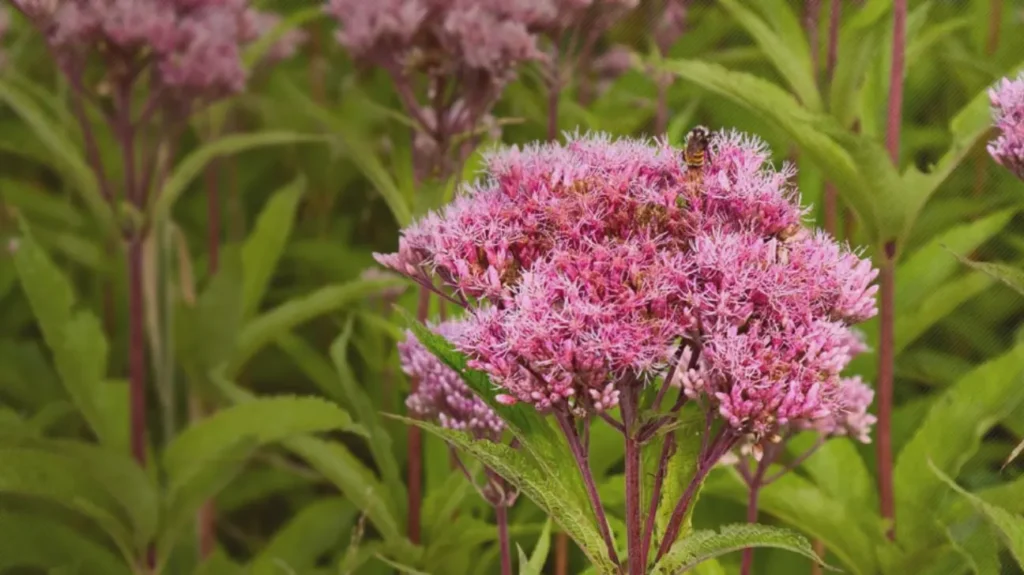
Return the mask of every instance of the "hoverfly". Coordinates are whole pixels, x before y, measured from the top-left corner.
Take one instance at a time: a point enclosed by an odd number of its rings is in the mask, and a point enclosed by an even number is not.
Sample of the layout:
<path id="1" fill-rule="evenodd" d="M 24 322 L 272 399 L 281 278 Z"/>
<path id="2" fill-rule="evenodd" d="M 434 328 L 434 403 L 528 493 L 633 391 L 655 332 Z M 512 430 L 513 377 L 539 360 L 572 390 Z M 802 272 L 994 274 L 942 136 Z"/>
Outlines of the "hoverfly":
<path id="1" fill-rule="evenodd" d="M 705 126 L 697 126 L 688 133 L 683 154 L 683 159 L 686 165 L 688 180 L 698 186 L 702 183 L 703 173 L 703 168 L 709 156 L 708 151 L 710 143 L 710 132 Z"/>

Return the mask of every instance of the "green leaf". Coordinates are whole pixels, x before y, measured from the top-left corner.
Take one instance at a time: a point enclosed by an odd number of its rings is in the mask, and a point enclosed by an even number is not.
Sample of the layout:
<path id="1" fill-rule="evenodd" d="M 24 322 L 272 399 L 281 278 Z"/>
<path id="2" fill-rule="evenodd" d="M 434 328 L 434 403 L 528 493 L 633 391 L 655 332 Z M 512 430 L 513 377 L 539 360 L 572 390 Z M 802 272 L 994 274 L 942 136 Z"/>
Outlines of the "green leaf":
<path id="1" fill-rule="evenodd" d="M 961 262 L 988 275 L 992 278 L 998 280 L 1024 296 L 1024 271 L 1006 264 L 983 262 L 971 260 L 958 254 L 954 254 Z"/>
<path id="2" fill-rule="evenodd" d="M 931 328 L 968 301 L 992 286 L 994 280 L 982 274 L 973 273 L 959 278 L 949 280 L 926 297 L 913 309 L 900 313 L 895 322 L 895 353 L 900 354 Z"/>
<path id="3" fill-rule="evenodd" d="M 977 451 L 980 439 L 984 433 L 1013 410 L 1024 398 L 1024 344 L 1019 344 L 1010 351 L 979 366 L 963 377 L 936 399 L 926 418 L 915 435 L 898 455 L 894 471 L 894 480 L 896 496 L 897 538 L 905 549 L 912 550 L 925 547 L 944 536 L 934 521 L 934 504 L 942 492 L 942 482 L 927 470 L 929 460 L 946 474 L 956 474 L 964 463 Z"/>
<path id="4" fill-rule="evenodd" d="M 514 485 L 518 490 L 551 516 L 575 542 L 601 573 L 610 574 L 618 573 L 618 567 L 609 559 L 606 548 L 589 505 L 581 500 L 577 492 L 566 485 L 566 475 L 572 476 L 574 469 L 567 469 L 553 474 L 522 450 L 513 449 L 505 445 L 485 440 L 475 440 L 465 433 L 442 428 L 426 422 L 394 416 L 398 419 L 419 427 L 449 442 L 472 456 Z"/>
<path id="5" fill-rule="evenodd" d="M 675 429 L 671 432 L 675 438 L 675 447 L 668 462 L 657 509 L 653 541 L 659 541 L 666 530 L 674 508 L 697 471 L 697 466 L 705 424 L 704 414 L 698 410 L 686 409 L 680 413 Z M 651 443 L 643 449 L 649 453 L 650 463 L 647 475 L 652 475 L 656 472 L 664 440 Z M 684 537 L 691 531 L 691 518 L 697 502 L 696 497 L 683 520 L 683 527 L 680 531 L 680 538 Z M 698 486 L 697 498 L 701 492 Z"/>
<path id="6" fill-rule="evenodd" d="M 97 179 L 83 157 L 81 152 L 60 128 L 58 123 L 51 120 L 36 104 L 31 96 L 24 93 L 10 83 L 0 79 L 0 99 L 9 105 L 31 128 L 59 164 L 64 175 L 68 178 L 98 222 L 110 231 L 113 227 L 113 218 L 111 210 L 102 196 Z"/>
<path id="7" fill-rule="evenodd" d="M 274 28 L 246 47 L 241 59 L 246 69 L 250 70 L 257 66 L 283 35 L 291 31 L 317 19 L 326 16 L 326 11 L 320 6 L 315 6 L 297 11 L 280 20 Z"/>
<path id="8" fill-rule="evenodd" d="M 203 145 L 192 152 L 181 161 L 170 175 L 161 189 L 153 206 L 152 219 L 156 222 L 163 222 L 170 216 L 174 205 L 180 196 L 186 191 L 193 180 L 201 174 L 208 163 L 218 157 L 235 154 L 256 148 L 313 142 L 326 140 L 323 136 L 276 131 L 264 131 L 224 136 Z"/>
<path id="9" fill-rule="evenodd" d="M 286 440 L 284 444 L 289 450 L 304 460 L 338 488 L 370 521 L 390 548 L 393 555 L 412 561 L 419 555 L 419 550 L 402 534 L 402 527 L 392 510 L 386 487 L 375 478 L 372 472 L 355 457 L 351 453 L 343 444 L 307 437 Z"/>
<path id="10" fill-rule="evenodd" d="M 857 112 L 857 104 L 866 75 L 881 49 L 881 43 L 884 29 L 891 19 L 884 18 L 891 9 L 875 1 L 874 6 L 880 6 L 881 10 L 859 9 L 847 20 L 840 33 L 838 52 L 844 55 L 838 59 L 830 87 L 829 100 L 829 111 L 843 127 L 851 127 Z"/>
<path id="11" fill-rule="evenodd" d="M 283 92 L 282 97 L 286 98 L 296 109 L 307 115 L 311 119 L 321 123 L 343 142 L 347 156 L 378 192 L 389 208 L 398 225 L 403 228 L 411 222 L 412 216 L 408 203 L 389 171 L 375 153 L 373 144 L 369 137 L 330 110 L 310 98 L 306 93 L 291 82 L 282 80 L 276 84 Z"/>
<path id="12" fill-rule="evenodd" d="M 801 42 L 801 50 L 793 50 L 793 43 L 804 39 L 803 33 L 795 38 L 785 39 L 774 31 L 752 11 L 747 9 L 737 0 L 718 0 L 736 22 L 750 34 L 767 58 L 790 87 L 801 103 L 808 109 L 814 111 L 821 111 L 823 107 L 814 76 L 811 55 L 805 42 Z"/>
<path id="13" fill-rule="evenodd" d="M 118 434 L 109 428 L 111 422 L 105 420 L 98 404 L 98 391 L 106 377 L 107 343 L 99 323 L 94 316 L 85 311 L 74 312 L 75 300 L 71 285 L 58 268 L 36 243 L 23 222 L 23 236 L 13 257 L 20 282 L 48 346 L 53 355 L 57 370 L 68 393 L 90 427 L 105 444 L 116 447 Z"/>
<path id="14" fill-rule="evenodd" d="M 372 401 L 359 384 L 347 361 L 347 348 L 352 335 L 353 323 L 351 319 L 346 323 L 345 329 L 331 345 L 330 354 L 336 370 L 341 392 L 352 407 L 359 423 L 366 428 L 370 450 L 384 483 L 395 501 L 404 501 L 406 491 L 399 467 L 394 454 L 391 437 L 382 422 Z"/>
<path id="15" fill-rule="evenodd" d="M 220 267 L 200 295 L 193 307 L 181 302 L 173 324 L 176 339 L 175 343 L 177 354 L 192 378 L 197 379 L 210 370 L 230 359 L 236 347 L 236 340 L 243 317 L 242 301 L 243 281 L 242 259 L 237 249 L 224 249 Z"/>
<path id="16" fill-rule="evenodd" d="M 1020 567 L 1024 568 L 1024 519 L 1002 508 L 988 503 L 963 489 L 937 466 L 929 460 L 929 466 L 934 474 L 944 483 L 969 501 L 976 510 L 986 518 L 999 535 L 1003 543 L 1011 553 Z"/>
<path id="17" fill-rule="evenodd" d="M 802 536 L 795 532 L 786 529 L 756 524 L 723 525 L 719 530 L 702 530 L 692 533 L 689 537 L 674 544 L 670 550 L 653 568 L 652 575 L 674 575 L 686 572 L 706 560 L 732 552 L 752 547 L 768 547 L 782 549 L 802 555 L 831 570 L 814 552 L 809 542 Z"/>
<path id="18" fill-rule="evenodd" d="M 873 509 L 850 508 L 842 501 L 831 496 L 820 488 L 798 474 L 788 473 L 761 490 L 759 506 L 762 511 L 777 518 L 819 540 L 855 575 L 875 575 L 879 573 L 875 551 L 876 547 L 885 544 Z M 705 485 L 704 492 L 709 495 L 716 495 L 727 498 L 743 505 L 747 504 L 748 492 L 746 486 L 735 470 L 731 469 L 711 474 Z"/>
<path id="19" fill-rule="evenodd" d="M 168 560 L 174 545 L 178 540 L 183 530 L 194 520 L 197 513 L 203 504 L 215 496 L 241 473 L 249 458 L 258 447 L 258 443 L 253 435 L 240 435 L 221 445 L 216 456 L 204 458 L 202 464 L 189 466 L 186 470 L 175 470 L 171 476 L 167 497 L 166 512 L 162 522 L 160 535 L 157 542 L 157 553 L 158 561 L 161 565 Z"/>
<path id="20" fill-rule="evenodd" d="M 1006 226 L 1016 213 L 1016 209 L 1006 209 L 991 214 L 978 220 L 957 226 L 939 235 L 906 257 L 896 270 L 897 283 L 894 296 L 897 309 L 915 309 L 918 304 L 946 284 L 948 279 L 962 269 L 948 252 L 969 253 L 994 237 Z"/>
<path id="21" fill-rule="evenodd" d="M 67 455 L 23 447 L 0 446 L 0 458 L 4 463 L 0 468 L 0 494 L 29 497 L 43 499 L 72 510 L 93 521 L 118 547 L 126 561 L 132 561 L 134 557 L 130 521 L 115 498 L 110 493 L 110 487 L 103 484 L 91 473 L 87 464 Z"/>
<path id="22" fill-rule="evenodd" d="M 387 490 L 377 479 L 372 472 L 341 443 L 324 441 L 308 435 L 283 439 L 282 444 L 290 451 L 304 460 L 338 488 L 370 521 L 387 544 L 392 553 L 413 561 L 419 554 L 418 549 L 404 537 L 389 500 Z M 212 378 L 224 395 L 233 402 L 240 405 L 257 400 L 252 394 L 238 387 L 224 377 L 222 373 L 213 373 Z"/>
<path id="23" fill-rule="evenodd" d="M 242 294 L 242 312 L 245 317 L 249 317 L 256 312 L 266 293 L 292 230 L 296 212 L 300 201 L 306 189 L 306 180 L 301 176 L 274 193 L 259 215 L 254 228 L 242 247 L 242 264 L 244 280 Z"/>
<path id="24" fill-rule="evenodd" d="M 255 399 L 220 410 L 214 414 L 197 422 L 178 435 L 168 446 L 163 455 L 164 467 L 171 478 L 183 477 L 194 470 L 220 458 L 231 449 L 239 437 L 251 436 L 259 446 L 299 435 L 334 430 L 341 430 L 366 435 L 364 430 L 352 423 L 349 414 L 333 403 L 314 397 L 282 397 Z"/>
<path id="25" fill-rule="evenodd" d="M 551 532 L 551 520 L 550 518 L 545 522 L 544 527 L 532 554 L 528 559 L 521 548 L 518 549 L 520 562 L 520 575 L 543 575 L 543 568 L 546 562 L 550 548 Z"/>
<path id="26" fill-rule="evenodd" d="M 78 575 L 128 575 L 132 572 L 125 563 L 98 542 L 91 539 L 81 532 L 36 513 L 30 514 L 5 511 L 0 513 L 0 571 L 5 573 L 21 568 L 51 569 L 70 566 Z"/>
<path id="27" fill-rule="evenodd" d="M 344 538 L 357 518 L 355 510 L 349 502 L 339 497 L 330 497 L 313 502 L 301 509 L 285 526 L 278 530 L 274 536 L 252 561 L 249 565 L 249 574 L 254 575 L 281 575 L 277 565 L 279 561 L 290 565 L 298 572 L 305 573 L 314 568 L 321 556 L 332 551 L 340 544 L 347 544 Z"/>
<path id="28" fill-rule="evenodd" d="M 998 542 L 988 524 L 974 515 L 968 521 L 944 527 L 950 544 L 961 556 L 975 575 L 999 575 L 1001 571 Z M 941 572 L 949 573 L 954 571 L 947 569 Z"/>
<path id="29" fill-rule="evenodd" d="M 250 320 L 239 333 L 235 353 L 226 373 L 229 377 L 235 374 L 262 348 L 273 341 L 280 335 L 289 332 L 297 326 L 319 316 L 345 307 L 361 299 L 379 292 L 384 289 L 405 284 L 403 279 L 387 279 L 385 280 L 358 280 L 343 284 L 328 286 L 307 295 L 290 300 Z"/>

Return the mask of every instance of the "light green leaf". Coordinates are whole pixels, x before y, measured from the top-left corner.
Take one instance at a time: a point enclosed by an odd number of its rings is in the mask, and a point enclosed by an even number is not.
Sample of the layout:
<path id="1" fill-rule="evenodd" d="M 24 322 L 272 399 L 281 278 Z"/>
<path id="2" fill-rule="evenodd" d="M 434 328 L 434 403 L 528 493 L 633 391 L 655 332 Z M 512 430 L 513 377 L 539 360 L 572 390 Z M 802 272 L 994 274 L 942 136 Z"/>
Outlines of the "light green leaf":
<path id="1" fill-rule="evenodd" d="M 914 309 L 922 301 L 946 284 L 947 280 L 962 269 L 948 252 L 969 253 L 998 234 L 1014 216 L 1016 209 L 1006 209 L 991 214 L 972 222 L 957 226 L 939 235 L 906 257 L 896 270 L 897 281 L 894 296 L 897 309 Z"/>
<path id="2" fill-rule="evenodd" d="M 216 456 L 208 457 L 202 460 L 202 464 L 189 466 L 186 470 L 177 471 L 171 476 L 167 496 L 166 512 L 162 522 L 160 535 L 157 542 L 157 553 L 158 561 L 161 565 L 168 560 L 174 546 L 187 526 L 194 521 L 196 514 L 205 502 L 209 501 L 241 473 L 249 458 L 258 447 L 257 439 L 251 435 L 240 434 L 220 446 Z"/>
<path id="3" fill-rule="evenodd" d="M 899 354 L 935 325 L 962 305 L 990 287 L 994 282 L 991 278 L 979 273 L 974 273 L 958 278 L 949 280 L 921 301 L 915 308 L 904 311 L 895 320 L 895 353 Z"/>
<path id="4" fill-rule="evenodd" d="M 220 410 L 213 415 L 198 421 L 180 434 L 169 444 L 163 455 L 164 468 L 172 479 L 185 476 L 194 470 L 222 457 L 240 437 L 251 436 L 259 446 L 299 435 L 334 430 L 342 430 L 365 435 L 365 431 L 353 423 L 349 415 L 337 405 L 319 398 L 307 397 L 282 396 L 256 399 Z"/>
<path id="5" fill-rule="evenodd" d="M 786 529 L 756 524 L 723 525 L 719 530 L 701 530 L 674 544 L 670 551 L 655 565 L 651 575 L 675 575 L 684 573 L 706 560 L 728 553 L 752 547 L 769 547 L 787 550 L 804 556 L 828 568 L 814 552 L 809 542 L 802 536 L 795 532 Z"/>
<path id="6" fill-rule="evenodd" d="M 35 513 L 30 514 L 7 511 L 0 513 L 0 572 L 6 573 L 13 569 L 34 567 L 41 569 L 65 567 L 71 568 L 79 575 L 127 575 L 131 572 L 126 563 L 114 555 L 98 542 L 84 535 L 79 531 Z"/>
<path id="7" fill-rule="evenodd" d="M 351 503 L 340 497 L 332 497 L 318 500 L 301 509 L 285 526 L 280 529 L 249 565 L 250 575 L 281 575 L 276 563 L 281 560 L 303 574 L 316 566 L 321 556 L 333 550 L 340 544 L 348 544 L 343 538 L 357 519 L 356 512 Z"/>
<path id="8" fill-rule="evenodd" d="M 60 128 L 58 123 L 49 118 L 36 104 L 32 97 L 0 78 L 0 99 L 10 106 L 31 128 L 59 164 L 64 175 L 68 178 L 98 222 L 110 231 L 113 226 L 113 218 L 111 210 L 102 196 L 97 180 L 80 151 Z"/>
<path id="9" fill-rule="evenodd" d="M 1024 344 L 1019 344 L 1010 351 L 979 366 L 963 377 L 936 399 L 928 415 L 914 436 L 898 455 L 894 472 L 894 481 L 896 494 L 897 538 L 905 549 L 912 550 L 926 547 L 945 536 L 934 522 L 934 503 L 942 492 L 942 482 L 927 470 L 929 460 L 945 473 L 956 474 L 964 463 L 976 452 L 982 435 L 1015 408 L 1024 398 Z"/>
<path id="10" fill-rule="evenodd" d="M 805 41 L 801 42 L 804 37 L 802 33 L 795 38 L 784 39 L 752 11 L 747 9 L 737 0 L 718 0 L 736 22 L 750 34 L 767 58 L 790 87 L 801 103 L 808 109 L 814 111 L 821 111 L 823 107 L 816 83 L 810 53 Z M 802 49 L 797 51 L 792 47 L 795 42 L 800 42 Z"/>
<path id="11" fill-rule="evenodd" d="M 0 446 L 0 458 L 4 463 L 0 468 L 0 494 L 37 498 L 46 500 L 74 511 L 92 520 L 116 544 L 126 561 L 132 561 L 134 557 L 130 521 L 106 485 L 102 484 L 90 471 L 87 464 L 67 455 L 22 447 Z"/>
<path id="12" fill-rule="evenodd" d="M 989 276 L 998 280 L 1011 288 L 1024 296 L 1024 270 L 1004 264 L 997 263 L 983 262 L 971 260 L 958 254 L 954 254 L 961 262 L 988 275 Z"/>
<path id="13" fill-rule="evenodd" d="M 301 176 L 274 193 L 261 212 L 252 232 L 246 240 L 242 249 L 243 284 L 242 301 L 243 316 L 249 317 L 256 312 L 266 292 L 292 230 L 295 216 L 299 203 L 306 190 L 306 180 Z"/>
<path id="14" fill-rule="evenodd" d="M 250 320 L 239 333 L 235 353 L 226 372 L 228 376 L 234 375 L 260 350 L 279 336 L 308 321 L 319 316 L 345 307 L 359 300 L 388 288 L 403 285 L 405 280 L 397 279 L 382 279 L 378 280 L 358 280 L 343 284 L 327 286 L 307 295 L 290 300 Z"/>
<path id="15" fill-rule="evenodd" d="M 934 474 L 944 483 L 969 501 L 989 522 L 999 535 L 1003 543 L 1014 557 L 1020 567 L 1024 568 L 1024 518 L 1014 514 L 1004 509 L 986 502 L 980 498 L 968 492 L 959 486 L 935 464 L 929 461 L 929 466 Z"/>
<path id="16" fill-rule="evenodd" d="M 555 520 L 570 537 L 574 539 L 584 553 L 602 574 L 618 574 L 618 567 L 609 559 L 604 542 L 597 528 L 593 513 L 588 506 L 571 487 L 566 486 L 567 475 L 572 476 L 573 469 L 567 468 L 563 471 L 551 473 L 522 450 L 513 449 L 505 445 L 485 440 L 474 440 L 467 434 L 443 428 L 421 421 L 396 416 L 396 418 L 421 428 L 449 442 L 474 457 L 508 481 Z"/>
<path id="17" fill-rule="evenodd" d="M 1001 571 L 998 540 L 994 536 L 989 525 L 975 515 L 964 522 L 944 527 L 950 544 L 961 556 L 975 575 L 1000 575 Z M 949 573 L 954 571 L 947 569 L 943 573 Z"/>
<path id="18" fill-rule="evenodd" d="M 353 323 L 351 317 L 343 331 L 330 347 L 330 355 L 337 373 L 337 381 L 340 386 L 341 392 L 352 407 L 360 424 L 366 427 L 369 447 L 380 474 L 394 501 L 404 501 L 406 490 L 393 450 L 392 441 L 387 429 L 382 423 L 373 402 L 359 384 L 347 361 L 347 348 L 352 335 Z"/>
<path id="19" fill-rule="evenodd" d="M 844 127 L 851 127 L 857 112 L 857 106 L 866 74 L 880 51 L 885 28 L 891 19 L 884 18 L 892 8 L 876 1 L 872 5 L 881 8 L 872 10 L 866 7 L 859 9 L 847 20 L 840 33 L 838 52 L 844 56 L 838 59 L 830 87 L 829 106 L 831 114 Z"/>
<path id="20" fill-rule="evenodd" d="M 183 303 L 179 306 L 173 325 L 175 332 L 175 348 L 180 360 L 192 378 L 199 379 L 203 374 L 228 360 L 236 348 L 236 338 L 243 321 L 242 299 L 243 283 L 242 259 L 237 249 L 225 249 L 222 255 L 220 267 L 200 295 L 195 305 L 191 307 Z"/>
<path id="21" fill-rule="evenodd" d="M 203 145 L 184 158 L 170 175 L 161 189 L 153 206 L 152 219 L 156 222 L 161 222 L 169 217 L 176 201 L 188 188 L 195 178 L 201 174 L 208 163 L 218 157 L 235 154 L 256 148 L 325 141 L 323 136 L 276 131 L 263 131 L 224 136 Z"/>
<path id="22" fill-rule="evenodd" d="M 675 446 L 670 455 L 657 508 L 653 542 L 659 541 L 666 530 L 674 508 L 697 471 L 697 466 L 705 425 L 704 414 L 698 410 L 686 409 L 679 414 L 679 420 L 673 424 L 678 426 L 671 432 L 674 436 Z M 644 447 L 649 454 L 650 465 L 646 475 L 653 476 L 656 472 L 663 445 L 661 440 Z M 699 486 L 697 493 L 683 521 L 683 526 L 679 534 L 679 538 L 685 538 L 691 530 L 691 518 L 701 491 Z"/>
<path id="23" fill-rule="evenodd" d="M 387 489 L 377 479 L 372 472 L 341 443 L 324 441 L 308 435 L 283 439 L 282 444 L 290 451 L 304 460 L 338 488 L 371 522 L 388 546 L 391 553 L 413 562 L 420 552 L 401 532 L 401 526 L 388 499 Z M 258 400 L 254 396 L 225 378 L 222 373 L 215 373 L 211 374 L 214 382 L 225 396 L 233 402 L 239 405 Z"/>
<path id="24" fill-rule="evenodd" d="M 117 434 L 108 428 L 109 424 L 102 416 L 97 397 L 106 375 L 107 343 L 99 323 L 94 316 L 85 311 L 74 312 L 75 300 L 71 285 L 58 268 L 36 243 L 23 222 L 23 235 L 13 258 L 20 282 L 48 346 L 53 354 L 57 370 L 66 389 L 85 420 L 100 439 L 107 445 L 115 446 Z"/>
<path id="25" fill-rule="evenodd" d="M 551 535 L 551 520 L 550 518 L 545 522 L 544 527 L 532 554 L 528 559 L 522 549 L 518 547 L 520 563 L 520 575 L 542 575 L 543 568 L 549 554 Z"/>
<path id="26" fill-rule="evenodd" d="M 885 544 L 873 509 L 851 509 L 843 502 L 831 496 L 798 474 L 788 473 L 764 488 L 760 494 L 759 505 L 762 511 L 777 518 L 819 540 L 843 563 L 844 568 L 857 575 L 875 575 L 879 573 L 875 551 L 876 547 Z M 725 497 L 743 505 L 747 503 L 747 487 L 734 469 L 711 474 L 704 487 L 705 494 Z"/>

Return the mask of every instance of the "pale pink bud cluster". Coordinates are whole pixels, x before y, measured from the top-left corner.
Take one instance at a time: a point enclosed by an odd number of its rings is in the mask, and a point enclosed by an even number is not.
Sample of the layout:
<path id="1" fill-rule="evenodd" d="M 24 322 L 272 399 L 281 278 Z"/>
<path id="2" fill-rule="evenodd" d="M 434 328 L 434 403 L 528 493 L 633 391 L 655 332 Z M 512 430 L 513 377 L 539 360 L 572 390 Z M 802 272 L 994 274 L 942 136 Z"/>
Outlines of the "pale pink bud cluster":
<path id="1" fill-rule="evenodd" d="M 435 421 L 446 428 L 469 432 L 478 438 L 484 438 L 499 441 L 504 425 L 500 418 L 478 397 L 466 385 L 458 374 L 425 348 L 412 333 L 408 331 L 406 340 L 398 344 L 399 355 L 403 371 L 418 382 L 418 388 L 406 399 L 406 404 L 411 413 L 419 418 Z M 456 321 L 449 321 L 433 327 L 434 331 L 447 338 L 454 339 L 463 327 Z"/>
<path id="2" fill-rule="evenodd" d="M 140 66 L 151 63 L 157 72 L 154 78 L 162 95 L 166 98 L 181 101 L 197 98 L 211 99 L 239 92 L 245 87 L 246 71 L 240 58 L 242 49 L 268 31 L 278 17 L 249 8 L 247 0 L 68 0 L 51 4 L 37 0 L 13 0 L 46 33 L 49 42 L 66 67 L 84 68 L 86 56 L 92 53 L 100 54 L 114 74 L 137 74 Z M 276 56 L 284 56 L 300 40 L 296 35 L 286 36 L 271 52 Z"/>
<path id="3" fill-rule="evenodd" d="M 644 384 L 664 374 L 682 337 L 700 353 L 695 369 L 679 376 L 687 394 L 719 413 L 731 427 L 756 439 L 774 434 L 781 428 L 845 414 L 840 372 L 864 346 L 849 327 L 875 314 L 875 271 L 868 262 L 827 236 L 804 228 L 791 166 L 775 170 L 761 141 L 735 133 L 714 134 L 707 159 L 699 174 L 688 170 L 679 151 L 662 142 L 575 135 L 567 143 L 504 149 L 487 157 L 484 180 L 464 190 L 452 204 L 404 229 L 398 253 L 377 257 L 380 262 L 429 286 L 436 279 L 470 310 L 463 328 L 451 341 L 503 389 L 503 402 L 529 402 L 539 409 L 602 410 L 616 406 L 623 386 Z"/>
<path id="4" fill-rule="evenodd" d="M 1015 79 L 1003 78 L 989 93 L 996 127 L 1001 134 L 989 143 L 987 149 L 995 161 L 1007 168 L 1019 178 L 1024 180 L 1024 72 Z"/>
<path id="5" fill-rule="evenodd" d="M 509 78 L 519 63 L 540 58 L 531 28 L 550 15 L 545 4 L 520 0 L 329 0 L 326 10 L 340 22 L 337 38 L 357 59 L 390 68 L 426 69 L 435 74 L 453 76 L 468 82 L 499 83 Z"/>
<path id="6" fill-rule="evenodd" d="M 848 436 L 863 443 L 870 443 L 870 432 L 877 418 L 867 411 L 874 399 L 874 390 L 858 377 L 844 378 L 840 381 L 836 398 L 838 405 L 828 416 L 815 420 L 807 422 L 803 425 L 803 429 L 813 429 L 825 436 Z"/>

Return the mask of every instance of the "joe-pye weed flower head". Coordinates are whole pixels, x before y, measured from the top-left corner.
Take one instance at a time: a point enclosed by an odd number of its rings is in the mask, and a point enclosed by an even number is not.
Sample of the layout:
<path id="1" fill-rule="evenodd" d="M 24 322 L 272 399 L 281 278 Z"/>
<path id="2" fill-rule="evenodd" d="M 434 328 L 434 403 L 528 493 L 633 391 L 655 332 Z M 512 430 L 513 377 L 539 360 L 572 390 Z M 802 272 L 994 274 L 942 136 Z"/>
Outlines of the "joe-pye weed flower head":
<path id="1" fill-rule="evenodd" d="M 11 0 L 44 34 L 65 73 L 74 76 L 82 74 L 90 57 L 97 56 L 106 64 L 107 80 L 116 83 L 130 82 L 148 68 L 154 71 L 149 80 L 164 101 L 181 105 L 205 102 L 239 92 L 244 88 L 247 74 L 241 59 L 242 48 L 270 31 L 280 18 L 252 8 L 247 0 L 67 0 L 60 2 L 37 0 Z M 292 31 L 283 35 L 270 51 L 269 59 L 278 59 L 289 55 L 304 38 L 301 33 Z"/>
<path id="2" fill-rule="evenodd" d="M 452 204 L 403 230 L 398 253 L 377 257 L 381 263 L 436 289 L 470 309 L 462 329 L 450 340 L 502 388 L 501 401 L 526 402 L 543 411 L 598 412 L 617 406 L 622 392 L 664 376 L 681 344 L 689 348 L 694 365 L 682 367 L 685 393 L 719 415 L 734 432 L 758 440 L 771 437 L 784 427 L 843 420 L 852 409 L 841 373 L 853 355 L 864 349 L 849 327 L 874 315 L 875 271 L 869 262 L 827 236 L 804 228 L 791 166 L 775 169 L 762 142 L 739 133 L 716 133 L 711 140 L 710 157 L 698 179 L 687 173 L 678 151 L 665 143 L 576 134 L 567 143 L 505 148 L 488 155 L 483 179 L 465 188 Z"/>
<path id="3" fill-rule="evenodd" d="M 989 143 L 987 149 L 995 161 L 1007 168 L 1019 178 L 1024 181 L 1024 72 L 1014 79 L 1003 78 L 989 92 L 995 123 L 999 135 Z"/>

